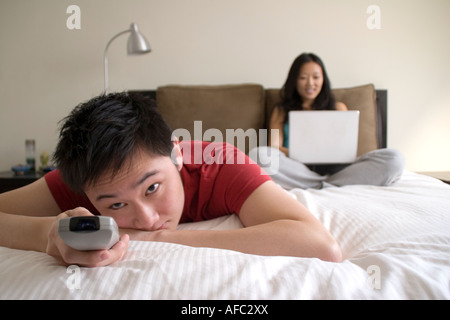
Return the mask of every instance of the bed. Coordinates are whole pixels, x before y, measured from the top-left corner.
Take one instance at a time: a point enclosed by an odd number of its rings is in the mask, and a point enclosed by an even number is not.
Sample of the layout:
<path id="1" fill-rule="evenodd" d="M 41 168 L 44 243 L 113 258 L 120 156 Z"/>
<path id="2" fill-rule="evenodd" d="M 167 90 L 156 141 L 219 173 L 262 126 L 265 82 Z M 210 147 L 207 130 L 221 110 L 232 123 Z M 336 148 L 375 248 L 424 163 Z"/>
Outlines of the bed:
<path id="1" fill-rule="evenodd" d="M 343 263 L 332 263 L 310 258 L 268 257 L 244 254 L 232 251 L 207 248 L 194 248 L 175 244 L 132 241 L 124 260 L 103 268 L 83 268 L 61 266 L 51 257 L 43 253 L 0 248 L 0 299 L 141 299 L 300 299 L 450 299 L 450 186 L 433 178 L 406 171 L 401 180 L 391 187 L 352 186 L 319 190 L 290 190 L 290 195 L 306 205 L 329 230 L 341 245 L 344 256 Z M 237 217 L 233 215 L 213 220 L 180 225 L 183 229 L 225 229 L 242 227 Z"/>
<path id="2" fill-rule="evenodd" d="M 276 256 L 266 257 L 212 248 L 195 248 L 176 244 L 132 241 L 125 257 L 111 266 L 100 268 L 81 268 L 77 266 L 60 266 L 55 259 L 43 253 L 0 247 L 0 299 L 152 299 L 189 300 L 206 299 L 210 300 L 335 299 L 450 299 L 450 185 L 431 177 L 405 171 L 401 179 L 390 187 L 377 187 L 360 185 L 318 190 L 286 189 L 291 196 L 308 207 L 338 241 L 342 249 L 344 261 L 340 263 L 325 262 L 314 258 L 300 258 Z M 231 229 L 243 227 L 235 214 L 213 220 L 179 225 L 180 229 Z"/>

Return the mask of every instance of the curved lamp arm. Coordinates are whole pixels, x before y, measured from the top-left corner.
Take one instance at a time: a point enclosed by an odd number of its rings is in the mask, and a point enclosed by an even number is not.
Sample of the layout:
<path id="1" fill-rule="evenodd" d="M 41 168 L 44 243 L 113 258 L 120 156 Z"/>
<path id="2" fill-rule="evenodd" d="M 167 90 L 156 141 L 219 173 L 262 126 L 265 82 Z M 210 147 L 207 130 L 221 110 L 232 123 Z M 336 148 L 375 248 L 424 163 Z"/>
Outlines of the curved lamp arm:
<path id="1" fill-rule="evenodd" d="M 128 40 L 127 51 L 128 55 L 139 54 L 143 54 L 151 52 L 150 46 L 144 36 L 139 32 L 137 24 L 132 23 L 129 29 L 121 32 L 112 37 L 108 42 L 105 49 L 104 54 L 104 74 L 105 94 L 107 94 L 109 89 L 108 78 L 108 59 L 107 55 L 110 44 L 117 38 L 122 35 L 127 33 L 131 33 Z"/>

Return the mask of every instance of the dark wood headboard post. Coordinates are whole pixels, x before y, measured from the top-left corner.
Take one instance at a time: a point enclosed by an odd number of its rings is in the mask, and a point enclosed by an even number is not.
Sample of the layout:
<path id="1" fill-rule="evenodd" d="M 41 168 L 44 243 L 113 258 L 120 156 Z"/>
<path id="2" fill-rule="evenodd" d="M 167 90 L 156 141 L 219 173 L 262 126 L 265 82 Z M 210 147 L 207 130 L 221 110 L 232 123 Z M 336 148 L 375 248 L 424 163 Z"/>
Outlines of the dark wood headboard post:
<path id="1" fill-rule="evenodd" d="M 387 90 L 376 90 L 377 117 L 377 134 L 378 148 L 386 148 L 387 146 Z M 130 92 L 137 92 L 149 97 L 152 99 L 156 100 L 156 90 L 130 90 Z"/>
<path id="2" fill-rule="evenodd" d="M 376 90 L 377 117 L 377 132 L 378 148 L 387 148 L 387 90 Z"/>

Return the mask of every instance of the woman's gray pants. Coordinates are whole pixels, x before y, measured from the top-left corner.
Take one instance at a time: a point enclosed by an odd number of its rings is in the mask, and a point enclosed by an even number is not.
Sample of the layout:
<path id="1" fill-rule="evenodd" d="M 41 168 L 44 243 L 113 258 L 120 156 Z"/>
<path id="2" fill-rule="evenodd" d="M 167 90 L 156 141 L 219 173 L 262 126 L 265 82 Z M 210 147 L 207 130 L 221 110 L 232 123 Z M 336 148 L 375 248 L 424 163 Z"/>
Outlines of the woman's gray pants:
<path id="1" fill-rule="evenodd" d="M 324 175 L 317 173 L 304 164 L 296 161 L 288 157 L 278 149 L 270 147 L 259 147 L 250 151 L 249 156 L 256 162 L 271 176 L 273 180 L 284 188 L 289 189 L 298 188 L 307 189 L 309 188 L 320 189 L 324 187 L 362 184 L 365 185 L 386 186 L 392 184 L 400 178 L 403 172 L 405 164 L 405 158 L 399 151 L 392 149 L 380 149 L 371 151 L 358 158 L 354 163 L 343 166 L 337 172 Z"/>

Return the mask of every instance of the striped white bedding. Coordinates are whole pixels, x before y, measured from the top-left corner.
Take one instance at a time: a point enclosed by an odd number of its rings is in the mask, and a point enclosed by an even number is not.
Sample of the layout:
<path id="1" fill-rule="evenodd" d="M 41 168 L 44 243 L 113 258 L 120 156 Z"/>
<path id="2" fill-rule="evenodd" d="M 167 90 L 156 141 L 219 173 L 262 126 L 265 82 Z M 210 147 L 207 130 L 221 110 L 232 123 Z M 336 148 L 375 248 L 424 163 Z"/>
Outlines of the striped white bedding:
<path id="1" fill-rule="evenodd" d="M 450 186 L 431 178 L 406 171 L 401 180 L 392 187 L 352 186 L 319 190 L 291 190 L 290 194 L 303 203 L 316 215 L 338 240 L 342 248 L 345 260 L 341 263 L 331 263 L 309 258 L 275 257 L 264 257 L 217 249 L 197 248 L 165 243 L 132 242 L 125 259 L 105 268 L 84 268 L 59 266 L 51 256 L 41 253 L 0 248 L 0 299 L 450 299 Z M 198 228 L 221 229 L 242 227 L 235 215 L 205 222 L 181 225 L 181 228 Z"/>

